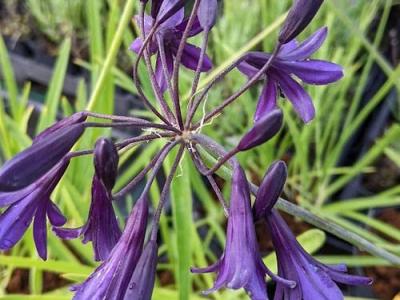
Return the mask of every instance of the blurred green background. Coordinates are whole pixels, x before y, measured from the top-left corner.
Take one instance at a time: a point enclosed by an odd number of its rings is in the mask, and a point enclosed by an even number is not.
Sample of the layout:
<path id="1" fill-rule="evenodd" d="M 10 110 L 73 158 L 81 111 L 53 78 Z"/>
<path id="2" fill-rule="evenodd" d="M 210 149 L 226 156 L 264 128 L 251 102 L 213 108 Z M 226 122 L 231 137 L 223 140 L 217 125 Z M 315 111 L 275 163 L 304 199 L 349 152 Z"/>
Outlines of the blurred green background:
<path id="1" fill-rule="evenodd" d="M 286 101 L 280 103 L 286 115 L 284 129 L 275 139 L 260 148 L 238 155 L 253 182 L 258 183 L 270 163 L 278 159 L 285 159 L 290 169 L 284 197 L 326 219 L 334 222 L 400 257 L 400 180 L 400 111 L 397 93 L 400 87 L 399 48 L 400 9 L 396 0 L 337 0 L 327 2 L 300 40 L 322 26 L 329 26 L 329 37 L 315 57 L 333 61 L 345 67 L 345 77 L 338 83 L 325 87 L 307 87 L 317 108 L 317 119 L 304 127 Z M 31 137 L 51 124 L 58 118 L 87 108 L 97 112 L 151 116 L 143 109 L 135 96 L 136 92 L 130 72 L 136 55 L 127 49 L 138 33 L 131 19 L 137 8 L 138 1 L 104 0 L 1 0 L 0 8 L 0 164 L 31 144 Z M 199 292 L 212 286 L 213 275 L 192 275 L 189 271 L 190 266 L 205 266 L 217 259 L 225 241 L 225 216 L 209 189 L 186 156 L 173 183 L 170 212 L 162 218 L 159 273 L 153 299 L 203 299 Z M 12 251 L 0 255 L 0 299 L 72 299 L 67 287 L 73 282 L 81 282 L 95 267 L 91 246 L 75 241 L 64 242 L 49 234 L 49 261 L 38 260 L 30 230 Z M 210 81 L 218 71 L 248 50 L 271 51 L 280 26 L 292 1 L 286 0 L 225 0 L 220 3 L 221 8 L 219 20 L 212 33 L 208 52 L 216 68 L 201 78 L 201 87 Z M 348 289 L 347 293 L 359 299 L 393 299 L 400 290 L 400 270 L 382 258 L 371 256 L 294 218 L 285 216 L 306 249 L 326 263 L 346 262 L 355 272 L 375 277 L 375 286 L 369 290 Z M 84 223 L 88 211 L 92 170 L 90 158 L 78 158 L 70 167 L 67 174 L 53 196 L 69 219 L 68 226 L 79 226 Z M 252 123 L 252 117 L 260 90 L 257 86 L 202 130 L 230 149 Z M 149 160 L 163 144 L 153 141 L 145 147 L 133 148 L 123 154 L 116 191 L 128 182 Z M 236 90 L 246 81 L 236 70 L 212 91 L 196 118 L 200 120 L 202 111 L 216 106 L 222 99 Z M 76 148 L 87 150 L 99 136 L 112 134 L 116 139 L 132 133 L 94 130 L 86 134 Z M 260 239 L 266 262 L 275 271 L 275 260 L 268 237 L 261 235 Z M 135 194 L 115 206 L 122 224 L 135 199 Z M 208 298 L 213 299 L 247 299 L 242 292 L 221 291 Z M 185 71 L 182 75 L 182 96 L 187 95 L 192 73 Z M 152 95 L 145 69 L 140 65 L 145 95 Z M 160 192 L 156 184 L 152 189 L 152 202 L 157 203 Z M 172 158 L 163 165 L 166 171 L 171 167 Z M 229 197 L 229 185 L 224 184 L 224 194 Z"/>

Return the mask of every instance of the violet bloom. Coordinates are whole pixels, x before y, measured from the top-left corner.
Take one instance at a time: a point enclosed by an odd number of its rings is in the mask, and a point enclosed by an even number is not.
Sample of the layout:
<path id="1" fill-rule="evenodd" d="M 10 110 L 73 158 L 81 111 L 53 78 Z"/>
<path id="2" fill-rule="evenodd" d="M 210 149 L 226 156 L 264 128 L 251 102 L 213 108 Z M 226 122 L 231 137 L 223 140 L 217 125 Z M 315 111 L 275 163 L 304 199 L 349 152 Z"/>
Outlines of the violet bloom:
<path id="1" fill-rule="evenodd" d="M 21 239 L 33 220 L 33 232 L 35 244 L 39 255 L 42 259 L 46 260 L 47 256 L 47 234 L 46 215 L 53 226 L 62 226 L 67 221 L 56 205 L 50 199 L 51 194 L 66 170 L 69 162 L 61 162 L 57 165 L 41 178 L 27 187 L 18 191 L 0 193 L 0 207 L 4 207 L 8 206 L 4 213 L 0 215 L 0 250 L 7 250 L 11 248 Z"/>
<path id="2" fill-rule="evenodd" d="M 343 75 L 342 67 L 331 62 L 309 58 L 321 47 L 327 35 L 327 29 L 325 26 L 317 31 L 305 41 L 299 44 L 294 40 L 282 46 L 277 56 L 273 61 L 271 66 L 267 71 L 264 77 L 266 82 L 259 99 L 256 112 L 254 118 L 256 121 L 268 112 L 277 107 L 277 100 L 279 95 L 279 91 L 291 102 L 295 110 L 305 123 L 309 122 L 314 118 L 315 112 L 311 97 L 293 76 L 308 84 L 324 85 L 338 81 Z M 241 72 L 250 78 L 254 76 L 266 63 L 271 56 L 271 54 L 260 52 L 250 52 L 244 61 L 237 67 Z"/>
<path id="3" fill-rule="evenodd" d="M 226 247 L 224 253 L 218 262 L 208 268 L 202 269 L 192 269 L 192 272 L 198 273 L 217 272 L 217 278 L 214 287 L 204 293 L 208 294 L 215 291 L 223 287 L 234 289 L 244 288 L 253 300 L 264 300 L 268 298 L 265 280 L 266 273 L 271 276 L 277 281 L 290 287 L 295 283 L 278 278 L 271 273 L 264 264 L 259 252 L 257 243 L 250 203 L 250 192 L 248 183 L 244 172 L 240 166 L 235 165 L 232 182 L 231 201 L 228 222 Z"/>
<path id="4" fill-rule="evenodd" d="M 280 282 L 277 282 L 276 290 L 274 300 L 298 300 L 319 299 L 334 300 L 343 299 L 343 295 L 335 282 L 353 285 L 366 285 L 371 284 L 371 279 L 364 277 L 354 276 L 346 274 L 346 267 L 342 265 L 338 266 L 327 266 L 317 261 L 305 251 L 297 241 L 295 237 L 279 213 L 273 207 L 277 201 L 282 190 L 284 182 L 286 178 L 286 168 L 283 162 L 277 162 L 270 167 L 258 191 L 254 207 L 256 216 L 263 216 L 266 221 L 268 231 L 270 235 L 276 252 L 278 264 L 278 275 L 292 281 L 297 283 L 296 287 L 289 288 Z"/>
<path id="5" fill-rule="evenodd" d="M 114 144 L 108 139 L 101 138 L 96 143 L 94 153 L 95 174 L 93 178 L 92 187 L 92 199 L 88 219 L 85 225 L 76 229 L 58 228 L 53 228 L 53 230 L 60 238 L 67 239 L 73 239 L 83 235 L 83 243 L 92 242 L 96 261 L 101 261 L 105 260 L 118 241 L 121 235 L 121 231 L 119 227 L 117 219 L 112 206 L 112 190 L 117 176 L 118 162 L 119 156 Z"/>
<path id="6" fill-rule="evenodd" d="M 305 251 L 297 241 L 295 237 L 283 219 L 274 208 L 270 214 L 266 215 L 267 227 L 272 239 L 276 253 L 278 262 L 278 274 L 290 280 L 297 282 L 297 286 L 292 289 L 286 287 L 278 282 L 276 288 L 274 300 L 281 300 L 286 299 L 290 300 L 307 299 L 315 299 L 338 300 L 345 298 L 336 283 L 351 285 L 369 285 L 373 282 L 370 278 L 351 275 L 347 274 L 347 270 L 345 266 L 341 265 L 333 266 L 327 266 L 317 261 Z"/>
<path id="7" fill-rule="evenodd" d="M 159 41 L 162 43 L 164 49 L 168 73 L 172 76 L 174 61 L 176 55 L 186 27 L 188 20 L 184 15 L 184 9 L 182 6 L 176 13 L 160 24 L 158 29 L 149 45 L 150 55 L 157 54 L 156 67 L 155 73 L 160 89 L 164 92 L 167 88 L 167 82 L 164 73 L 158 45 Z M 165 0 L 152 11 L 152 16 L 145 15 L 144 25 L 145 33 L 149 34 L 153 25 L 161 20 L 171 9 L 179 0 Z M 201 49 L 189 43 L 186 43 L 180 63 L 190 70 L 196 70 L 201 53 Z M 197 18 L 189 32 L 189 37 L 193 37 L 203 31 Z M 141 38 L 137 38 L 132 44 L 130 49 L 139 54 L 143 42 Z M 201 68 L 201 72 L 208 72 L 212 67 L 211 61 L 206 54 Z M 137 23 L 140 25 L 139 18 L 140 17 L 136 16 Z"/>
<path id="8" fill-rule="evenodd" d="M 74 287 L 76 293 L 73 299 L 76 300 L 99 299 L 116 300 L 124 299 L 126 293 L 129 288 L 129 284 L 139 260 L 142 255 L 148 215 L 148 201 L 146 197 L 142 197 L 137 202 L 127 221 L 126 226 L 120 239 L 113 249 L 108 257 L 94 272 L 85 282 L 78 286 Z"/>

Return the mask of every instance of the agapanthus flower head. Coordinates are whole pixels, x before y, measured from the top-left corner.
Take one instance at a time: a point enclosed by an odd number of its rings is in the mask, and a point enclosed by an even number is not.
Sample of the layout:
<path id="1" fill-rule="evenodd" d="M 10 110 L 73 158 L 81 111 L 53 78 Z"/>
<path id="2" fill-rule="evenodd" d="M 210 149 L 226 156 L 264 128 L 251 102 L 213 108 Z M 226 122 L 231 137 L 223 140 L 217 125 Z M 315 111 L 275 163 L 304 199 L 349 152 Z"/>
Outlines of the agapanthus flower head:
<path id="1" fill-rule="evenodd" d="M 297 283 L 296 287 L 290 288 L 280 282 L 277 282 L 274 300 L 284 300 L 282 299 L 295 300 L 322 299 L 331 300 L 344 299 L 343 294 L 335 282 L 352 285 L 367 285 L 371 283 L 371 279 L 364 277 L 349 275 L 344 265 L 332 266 L 325 265 L 315 260 L 312 256 L 308 254 L 298 242 L 288 226 L 280 215 L 277 210 L 273 208 L 278 199 L 281 190 L 282 182 L 286 178 L 285 170 L 283 164 L 278 162 L 269 169 L 257 194 L 255 206 L 255 214 L 264 217 L 267 225 L 267 229 L 271 237 L 277 257 L 278 265 L 278 275 L 286 279 Z M 273 183 L 273 176 L 275 176 L 277 183 Z"/>
<path id="2" fill-rule="evenodd" d="M 0 193 L 0 207 L 9 206 L 0 216 L 0 250 L 7 250 L 11 248 L 21 239 L 33 220 L 33 232 L 35 244 L 40 257 L 45 260 L 47 257 L 47 227 L 46 216 L 53 226 L 61 226 L 67 221 L 58 208 L 50 199 L 51 194 L 63 175 L 68 165 L 68 161 L 62 161 L 41 178 L 27 187 L 18 191 L 10 192 Z"/>
<path id="3" fill-rule="evenodd" d="M 6 192 L 19 190 L 26 187 L 39 179 L 63 159 L 83 133 L 85 128 L 83 122 L 69 126 L 61 127 L 51 131 L 34 143 L 28 148 L 18 154 L 13 158 L 5 163 L 0 170 L 0 191 Z"/>
<path id="4" fill-rule="evenodd" d="M 283 119 L 283 115 L 280 109 L 275 109 L 265 114 L 262 118 L 261 118 L 255 122 L 254 126 L 245 134 L 239 143 L 237 147 L 238 151 L 245 151 L 258 146 L 266 142 L 276 135 L 282 127 Z"/>
<path id="5" fill-rule="evenodd" d="M 278 38 L 280 43 L 285 44 L 289 42 L 295 38 L 304 30 L 314 17 L 320 8 L 324 0 L 294 0 L 295 2 L 290 11 L 287 17 L 281 30 Z"/>
<path id="6" fill-rule="evenodd" d="M 170 77 L 172 75 L 174 63 L 174 57 L 176 57 L 180 43 L 182 39 L 188 20 L 184 15 L 184 5 L 179 6 L 180 1 L 174 0 L 166 0 L 162 1 L 155 1 L 152 6 L 160 7 L 154 11 L 154 16 L 145 16 L 145 21 L 144 28 L 146 35 L 150 33 L 152 26 L 174 10 L 170 9 L 180 7 L 177 11 L 160 25 L 149 45 L 150 55 L 157 54 L 156 66 L 155 73 L 159 87 L 164 92 L 167 88 L 167 79 L 164 72 L 163 67 L 160 50 L 158 46 L 161 43 L 163 47 L 166 63 L 166 68 Z M 201 49 L 191 43 L 186 43 L 180 63 L 190 70 L 196 70 L 201 54 Z M 189 37 L 197 36 L 202 30 L 198 19 L 196 19 L 189 33 Z M 130 47 L 134 52 L 139 53 L 143 43 L 142 38 L 137 38 Z M 203 72 L 209 71 L 212 67 L 211 61 L 206 55 L 200 70 Z M 137 15 L 136 20 L 140 19 Z"/>
<path id="7" fill-rule="evenodd" d="M 147 224 L 148 214 L 148 201 L 146 197 L 142 197 L 136 203 L 128 219 L 124 230 L 120 239 L 113 249 L 108 257 L 94 272 L 87 280 L 80 285 L 75 287 L 76 294 L 73 299 L 78 300 L 96 299 L 119 300 L 124 299 L 125 294 L 129 288 L 129 283 L 141 256 L 143 252 L 143 247 Z"/>
<path id="8" fill-rule="evenodd" d="M 236 164 L 232 179 L 231 201 L 229 212 L 226 247 L 222 256 L 218 262 L 208 268 L 202 269 L 192 269 L 194 273 L 217 272 L 217 278 L 213 288 L 205 292 L 207 294 L 215 291 L 223 287 L 234 289 L 244 288 L 253 300 L 264 300 L 268 298 L 265 280 L 266 274 L 273 276 L 264 264 L 259 252 L 251 209 L 249 186 L 244 172 L 240 166 Z M 294 282 L 289 282 L 274 276 L 274 279 L 289 286 L 293 286 Z"/>
<path id="9" fill-rule="evenodd" d="M 94 153 L 95 174 L 93 178 L 92 187 L 92 198 L 87 223 L 81 227 L 73 229 L 65 228 L 53 228 L 53 230 L 60 238 L 67 239 L 74 239 L 83 236 L 83 243 L 92 242 L 96 261 L 102 261 L 106 259 L 118 241 L 121 236 L 121 231 L 112 204 L 112 189 L 114 185 L 117 174 L 118 164 L 118 153 L 113 143 L 109 139 L 101 138 L 96 143 Z"/>
<path id="10" fill-rule="evenodd" d="M 321 60 L 309 59 L 322 45 L 327 35 L 327 28 L 321 28 L 303 42 L 299 44 L 294 40 L 282 46 L 277 56 L 263 78 L 266 82 L 261 93 L 254 118 L 256 121 L 273 109 L 277 107 L 277 100 L 279 96 L 279 90 L 291 102 L 295 110 L 304 122 L 309 122 L 314 118 L 315 112 L 311 97 L 301 85 L 294 77 L 298 78 L 303 82 L 308 84 L 325 85 L 339 80 L 343 75 L 342 67 L 331 62 Z M 271 54 L 260 52 L 250 52 L 244 61 L 238 67 L 241 72 L 250 78 L 254 76 L 266 63 L 271 56 Z"/>

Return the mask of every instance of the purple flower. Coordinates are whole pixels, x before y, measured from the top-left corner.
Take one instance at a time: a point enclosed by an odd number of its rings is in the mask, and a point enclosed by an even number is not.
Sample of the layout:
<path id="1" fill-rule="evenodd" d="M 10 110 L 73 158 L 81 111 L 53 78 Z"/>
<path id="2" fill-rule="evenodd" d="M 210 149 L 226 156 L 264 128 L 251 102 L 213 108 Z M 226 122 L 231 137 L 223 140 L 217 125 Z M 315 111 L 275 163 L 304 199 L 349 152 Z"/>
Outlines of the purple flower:
<path id="1" fill-rule="evenodd" d="M 112 206 L 112 196 L 111 191 L 114 185 L 117 174 L 118 162 L 118 153 L 113 143 L 107 139 L 101 138 L 96 143 L 94 153 L 95 174 L 93 179 L 92 188 L 92 199 L 88 219 L 85 225 L 76 229 L 58 228 L 53 228 L 53 230 L 60 238 L 67 239 L 73 239 L 83 235 L 83 244 L 92 241 L 95 255 L 95 261 L 102 261 L 106 259 L 118 241 L 121 235 L 121 231 L 119 227 L 117 219 Z"/>
<path id="2" fill-rule="evenodd" d="M 250 295 L 252 300 L 263 300 L 267 299 L 267 293 L 265 281 L 266 274 L 270 275 L 277 281 L 292 287 L 293 283 L 277 277 L 272 274 L 264 264 L 258 250 L 250 203 L 250 192 L 248 183 L 244 172 L 239 165 L 235 165 L 232 183 L 231 200 L 228 223 L 226 248 L 222 256 L 218 262 L 208 268 L 202 269 L 191 269 L 194 273 L 217 272 L 218 274 L 215 284 L 213 288 L 205 292 L 206 295 L 223 287 L 234 289 L 244 288 Z"/>
<path id="3" fill-rule="evenodd" d="M 46 260 L 47 256 L 47 234 L 46 215 L 53 226 L 62 226 L 67 221 L 56 205 L 50 199 L 51 194 L 66 170 L 69 162 L 61 162 L 57 165 L 41 178 L 27 187 L 18 191 L 10 192 L 0 193 L 0 207 L 8 206 L 5 212 L 0 215 L 0 250 L 7 250 L 13 247 L 22 237 L 33 220 L 33 232 L 35 244 L 39 255 L 42 259 Z"/>
<path id="4" fill-rule="evenodd" d="M 167 83 L 162 66 L 162 62 L 158 47 L 158 41 L 162 42 L 166 60 L 166 67 L 171 77 L 174 64 L 174 58 L 176 55 L 186 27 L 188 20 L 184 15 L 184 7 L 179 10 L 160 25 L 149 45 L 151 56 L 157 53 L 156 67 L 155 71 L 158 83 L 162 91 L 167 90 Z M 156 1 L 159 8 L 154 11 L 152 16 L 145 15 L 144 25 L 145 33 L 149 34 L 153 25 L 163 19 L 175 4 L 180 1 L 175 0 L 167 0 L 163 1 Z M 187 68 L 196 71 L 201 52 L 201 49 L 187 42 L 184 48 L 181 63 Z M 203 31 L 197 18 L 189 33 L 189 37 L 193 37 Z M 131 48 L 134 52 L 139 53 L 142 46 L 142 39 L 138 38 L 132 43 Z M 209 71 L 212 67 L 211 61 L 206 55 L 201 70 L 203 73 Z M 140 25 L 139 18 L 136 16 L 137 23 Z"/>
<path id="5" fill-rule="evenodd" d="M 257 121 L 266 113 L 277 107 L 278 91 L 281 91 L 286 98 L 290 101 L 301 118 L 306 123 L 312 120 L 315 114 L 315 110 L 310 96 L 305 90 L 293 77 L 293 75 L 305 83 L 319 85 L 325 85 L 337 81 L 344 75 L 341 66 L 327 61 L 311 59 L 308 58 L 320 48 L 327 35 L 327 28 L 321 28 L 301 44 L 299 44 L 294 40 L 282 46 L 277 56 L 273 61 L 271 66 L 265 74 L 266 83 L 260 96 L 254 118 Z M 244 61 L 238 67 L 240 71 L 250 78 L 254 76 L 265 64 L 271 55 L 267 53 L 257 52 L 250 52 Z"/>
<path id="6" fill-rule="evenodd" d="M 240 151 L 245 151 L 258 146 L 266 142 L 276 135 L 282 126 L 283 118 L 282 113 L 280 109 L 275 109 L 270 112 L 266 113 L 261 119 L 257 120 L 255 124 L 243 137 L 236 148 Z"/>
<path id="7" fill-rule="evenodd" d="M 354 276 L 346 274 L 346 267 L 342 265 L 338 266 L 327 266 L 317 261 L 305 251 L 297 241 L 295 237 L 279 213 L 273 207 L 277 201 L 282 190 L 284 182 L 286 178 L 286 168 L 283 162 L 277 162 L 270 167 L 266 174 L 257 194 L 256 201 L 254 207 L 256 216 L 263 216 L 266 221 L 268 231 L 270 235 L 276 252 L 278 264 L 278 275 L 286 279 L 298 283 L 295 287 L 291 288 L 277 281 L 276 290 L 274 300 L 323 299 L 332 300 L 343 299 L 343 295 L 335 282 L 354 285 L 367 285 L 371 283 L 371 279 L 364 277 Z"/>
<path id="8" fill-rule="evenodd" d="M 83 123 L 79 123 L 69 126 L 64 126 L 54 129 L 49 129 L 37 140 L 28 148 L 18 154 L 12 159 L 5 163 L 0 170 L 0 191 L 9 192 L 19 190 L 26 187 L 39 179 L 63 159 L 83 133 L 85 127 Z"/>
<path id="9" fill-rule="evenodd" d="M 290 300 L 307 299 L 322 299 L 333 300 L 344 299 L 343 295 L 336 283 L 352 285 L 368 285 L 372 283 L 370 278 L 351 275 L 347 274 L 347 270 L 345 266 L 341 265 L 335 266 L 327 266 L 317 261 L 305 251 L 296 239 L 283 219 L 274 208 L 270 214 L 266 215 L 267 227 L 272 239 L 275 249 L 278 262 L 278 274 L 283 277 L 293 281 L 297 282 L 297 287 L 290 289 L 278 282 L 276 288 L 274 300 L 281 300 L 286 299 Z"/>
<path id="10" fill-rule="evenodd" d="M 151 298 L 154 287 L 156 272 L 158 253 L 158 247 L 156 241 L 150 240 L 144 248 L 143 252 L 133 273 L 123 299 L 126 300 L 151 300 Z"/>
<path id="11" fill-rule="evenodd" d="M 289 13 L 281 30 L 279 36 L 279 43 L 285 44 L 289 42 L 295 38 L 304 30 L 314 17 L 323 3 L 323 0 L 295 0 L 295 2 Z"/>
<path id="12" fill-rule="evenodd" d="M 77 300 L 98 299 L 117 300 L 124 299 L 125 294 L 129 288 L 130 280 L 141 257 L 143 252 L 143 246 L 146 230 L 148 214 L 148 202 L 146 196 L 139 199 L 129 217 L 125 228 L 120 239 L 113 249 L 108 257 L 94 272 L 87 280 L 80 285 L 75 287 L 76 294 L 73 299 Z"/>
<path id="13" fill-rule="evenodd" d="M 201 26 L 204 30 L 209 30 L 215 25 L 217 17 L 218 9 L 218 4 L 217 0 L 202 0 L 200 3 L 198 12 L 198 16 L 199 22 Z"/>

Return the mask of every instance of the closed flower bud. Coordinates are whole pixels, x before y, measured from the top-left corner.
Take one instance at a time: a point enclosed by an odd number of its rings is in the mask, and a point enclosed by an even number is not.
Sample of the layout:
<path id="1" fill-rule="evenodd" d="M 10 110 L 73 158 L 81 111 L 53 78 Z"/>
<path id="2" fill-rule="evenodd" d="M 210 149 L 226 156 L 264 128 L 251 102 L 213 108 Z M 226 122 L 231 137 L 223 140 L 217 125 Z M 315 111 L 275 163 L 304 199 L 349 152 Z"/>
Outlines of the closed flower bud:
<path id="1" fill-rule="evenodd" d="M 117 150 L 113 142 L 109 139 L 103 138 L 99 138 L 96 143 L 94 153 L 94 160 L 95 172 L 99 179 L 103 182 L 107 189 L 111 190 L 114 186 L 117 175 L 119 158 Z"/>
<path id="2" fill-rule="evenodd" d="M 282 112 L 277 108 L 258 120 L 253 127 L 248 133 L 244 135 L 237 147 L 238 151 L 245 151 L 260 145 L 264 143 L 270 139 L 275 136 L 282 126 L 283 118 Z"/>
<path id="3" fill-rule="evenodd" d="M 262 217 L 272 209 L 279 197 L 282 192 L 285 183 L 287 178 L 287 169 L 286 164 L 282 161 L 277 161 L 270 166 L 265 175 L 258 191 L 256 199 L 254 206 L 254 212 L 257 219 Z"/>
<path id="4" fill-rule="evenodd" d="M 70 150 L 83 133 L 84 129 L 83 123 L 78 124 L 59 129 L 51 133 L 44 137 L 27 149 L 19 153 L 12 159 L 4 164 L 4 165 L 0 170 L 0 191 L 13 191 L 21 189 L 29 185 L 44 175 L 59 162 Z"/>
<path id="5" fill-rule="evenodd" d="M 83 111 L 84 112 L 79 112 L 72 115 L 57 122 L 53 125 L 49 127 L 39 134 L 34 138 L 33 143 L 36 143 L 40 141 L 44 138 L 57 131 L 63 128 L 71 126 L 76 124 L 83 123 L 87 118 L 87 112 Z"/>
<path id="6" fill-rule="evenodd" d="M 279 36 L 279 41 L 281 44 L 285 44 L 289 42 L 298 36 L 312 20 L 318 11 L 324 0 L 295 0 L 295 2 L 291 9 L 281 30 Z"/>
<path id="7" fill-rule="evenodd" d="M 200 3 L 198 11 L 198 16 L 199 22 L 202 28 L 204 29 L 208 29 L 208 30 L 214 26 L 216 22 L 218 9 L 218 4 L 217 0 L 202 0 Z"/>

